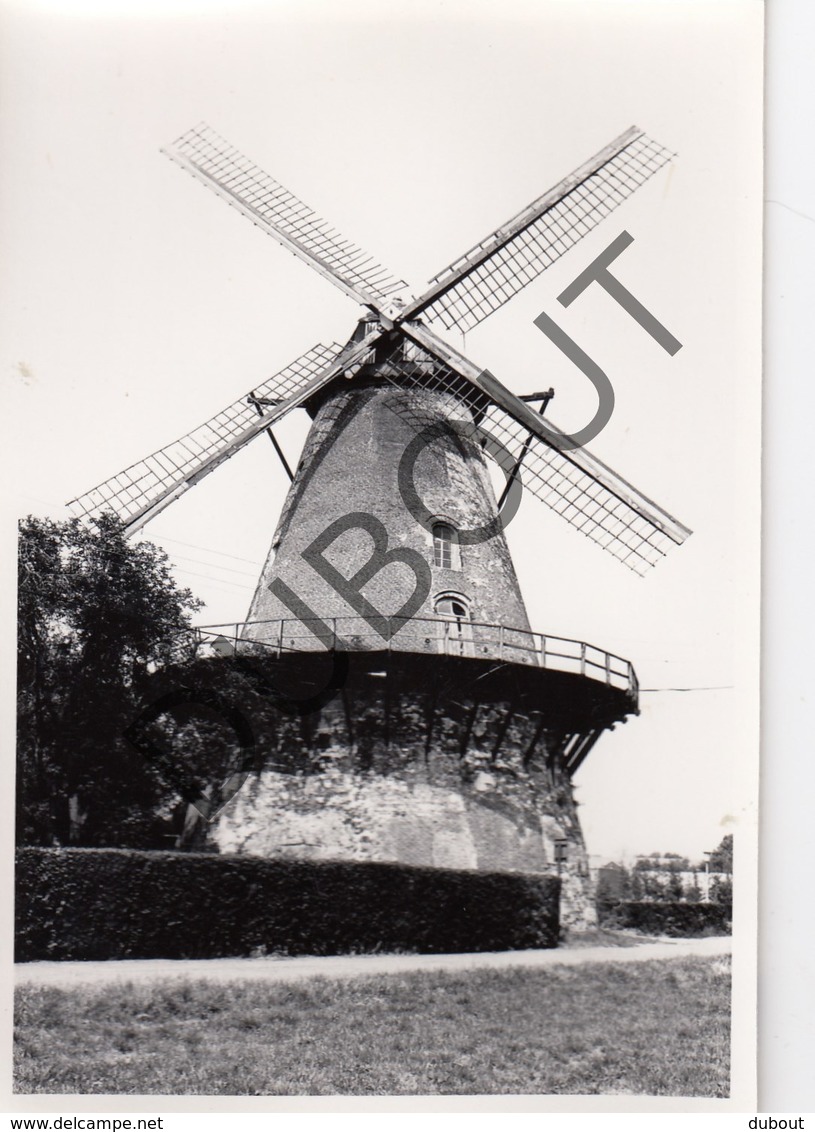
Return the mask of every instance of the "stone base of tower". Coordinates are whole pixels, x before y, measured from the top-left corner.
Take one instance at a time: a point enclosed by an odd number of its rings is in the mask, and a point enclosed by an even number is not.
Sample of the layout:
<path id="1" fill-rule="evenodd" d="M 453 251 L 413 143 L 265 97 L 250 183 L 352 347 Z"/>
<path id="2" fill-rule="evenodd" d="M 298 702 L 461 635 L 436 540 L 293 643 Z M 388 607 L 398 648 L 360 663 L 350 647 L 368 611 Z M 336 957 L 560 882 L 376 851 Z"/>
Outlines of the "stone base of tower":
<path id="1" fill-rule="evenodd" d="M 575 761 L 602 729 L 633 710 L 625 692 L 599 681 L 525 665 L 451 657 L 363 651 L 349 654 L 340 689 L 300 714 L 268 695 L 241 702 L 251 715 L 256 757 L 251 774 L 209 827 L 206 841 L 218 851 L 267 857 L 393 862 L 425 866 L 562 876 L 561 924 L 567 928 L 587 927 L 596 920 L 586 855 L 570 778 Z M 318 663 L 325 669 L 326 654 L 286 654 L 264 660 L 237 658 L 242 672 L 250 662 L 257 686 L 290 689 Z"/>
<path id="2" fill-rule="evenodd" d="M 524 814 L 494 804 L 486 775 L 472 792 L 379 774 L 375 775 L 330 769 L 314 775 L 291 775 L 270 771 L 254 774 L 218 819 L 212 838 L 220 851 L 275 858 L 376 861 L 458 869 L 553 874 L 556 842 L 569 840 L 569 860 L 561 866 L 561 925 L 566 928 L 587 927 L 596 921 L 584 847 L 573 829 L 550 814 Z"/>

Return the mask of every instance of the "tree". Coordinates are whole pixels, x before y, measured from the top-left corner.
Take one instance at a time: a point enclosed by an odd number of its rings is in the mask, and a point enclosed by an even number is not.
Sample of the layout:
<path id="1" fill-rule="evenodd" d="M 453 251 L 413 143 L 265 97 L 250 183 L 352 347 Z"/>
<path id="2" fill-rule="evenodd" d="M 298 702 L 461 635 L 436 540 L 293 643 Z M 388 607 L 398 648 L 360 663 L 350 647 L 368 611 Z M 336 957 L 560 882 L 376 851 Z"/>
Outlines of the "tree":
<path id="1" fill-rule="evenodd" d="M 623 866 L 613 862 L 601 867 L 598 872 L 596 891 L 596 900 L 598 905 L 609 906 L 619 903 L 628 898 L 630 891 L 630 878 L 627 869 Z"/>
<path id="2" fill-rule="evenodd" d="M 665 899 L 665 885 L 661 876 L 658 872 L 641 870 L 639 874 L 642 882 L 643 892 L 644 899 L 659 901 Z"/>
<path id="3" fill-rule="evenodd" d="M 710 871 L 731 874 L 733 870 L 733 834 L 728 834 L 722 840 L 717 848 L 710 854 L 709 865 Z"/>
<path id="4" fill-rule="evenodd" d="M 642 870 L 637 870 L 636 865 L 630 876 L 630 898 L 635 901 L 641 901 L 646 895 L 644 885 L 642 879 Z"/>
<path id="5" fill-rule="evenodd" d="M 710 898 L 712 902 L 719 903 L 731 904 L 733 897 L 733 886 L 731 877 L 714 876 L 711 882 L 710 889 Z"/>
<path id="6" fill-rule="evenodd" d="M 661 866 L 665 871 L 673 873 L 680 873 L 690 871 L 690 863 L 687 857 L 684 857 L 676 853 L 668 852 L 663 855 Z"/>
<path id="7" fill-rule="evenodd" d="M 680 870 L 674 868 L 670 870 L 666 886 L 666 898 L 671 901 L 682 901 L 684 890 L 682 878 Z"/>
<path id="8" fill-rule="evenodd" d="M 695 868 L 692 872 L 692 879 L 690 885 L 686 888 L 685 895 L 686 901 L 690 903 L 698 903 L 702 900 L 702 895 L 698 880 L 698 874 Z"/>
<path id="9" fill-rule="evenodd" d="M 128 543 L 122 523 L 110 514 L 99 517 L 92 526 L 73 519 L 63 523 L 29 517 L 20 523 L 18 609 L 18 839 L 26 843 L 127 844 L 146 836 L 159 783 L 122 734 L 136 704 L 136 687 L 152 669 L 183 659 L 191 615 L 202 605 L 189 590 L 179 588 L 171 576 L 166 554 L 152 543 Z"/>

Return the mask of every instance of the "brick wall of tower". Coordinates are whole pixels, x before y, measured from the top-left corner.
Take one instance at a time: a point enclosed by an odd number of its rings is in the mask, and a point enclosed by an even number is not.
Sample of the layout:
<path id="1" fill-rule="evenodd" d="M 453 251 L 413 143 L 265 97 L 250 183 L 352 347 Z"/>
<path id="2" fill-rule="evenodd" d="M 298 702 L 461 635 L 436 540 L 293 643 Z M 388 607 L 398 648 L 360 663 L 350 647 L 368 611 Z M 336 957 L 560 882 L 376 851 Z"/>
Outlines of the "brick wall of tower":
<path id="1" fill-rule="evenodd" d="M 278 577 L 322 618 L 356 616 L 356 610 L 302 558 L 302 551 L 335 519 L 356 511 L 375 516 L 386 528 L 389 548 L 409 548 L 421 554 L 433 573 L 431 589 L 415 616 L 434 616 L 434 601 L 444 592 L 466 597 L 472 621 L 528 629 L 526 614 L 506 541 L 501 531 L 489 539 L 460 547 L 460 568 L 446 569 L 434 565 L 432 534 L 405 507 L 397 481 L 400 458 L 426 420 L 438 414 L 438 394 L 409 392 L 386 385 L 374 388 L 351 388 L 333 393 L 317 413 L 248 616 L 249 622 L 295 617 L 285 604 L 269 592 L 269 581 Z M 484 458 L 480 451 L 453 435 L 431 441 L 415 463 L 415 482 L 418 493 L 433 516 L 465 531 L 493 521 L 497 505 Z M 372 577 L 362 594 L 383 614 L 394 615 L 414 591 L 415 576 L 405 564 L 393 563 Z M 369 534 L 360 529 L 348 529 L 326 551 L 327 558 L 348 578 L 367 562 L 373 545 Z M 417 398 L 424 416 L 416 417 Z M 401 647 L 398 633 L 391 647 Z M 260 628 L 247 635 L 263 637 Z M 372 646 L 381 643 L 371 631 Z"/>

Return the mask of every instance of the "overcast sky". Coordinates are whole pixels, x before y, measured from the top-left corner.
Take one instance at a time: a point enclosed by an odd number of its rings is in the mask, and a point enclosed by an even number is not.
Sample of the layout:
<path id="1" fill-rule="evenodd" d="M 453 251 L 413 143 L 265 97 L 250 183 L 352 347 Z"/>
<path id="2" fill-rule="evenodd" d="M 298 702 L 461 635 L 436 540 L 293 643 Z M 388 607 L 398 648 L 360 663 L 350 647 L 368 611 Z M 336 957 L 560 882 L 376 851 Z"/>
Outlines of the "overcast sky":
<path id="1" fill-rule="evenodd" d="M 587 422 L 595 407 L 587 381 L 532 324 L 543 309 L 607 372 L 616 392 L 615 416 L 589 448 L 695 532 L 642 580 L 528 495 L 507 534 L 534 629 L 593 643 L 633 660 L 643 691 L 641 715 L 600 740 L 576 779 L 589 852 L 603 858 L 665 850 L 697 856 L 755 818 L 759 372 L 761 47 L 759 3 L 528 3 L 491 4 L 380 4 L 142 5 L 140 19 L 90 4 L 6 4 L 0 51 L 3 275 L 2 377 L 6 406 L 6 528 L 19 513 L 65 516 L 64 502 L 195 426 L 315 344 L 348 338 L 359 308 L 158 153 L 160 147 L 203 119 L 415 288 L 633 123 L 680 156 L 544 275 L 466 338 L 466 353 L 518 393 L 555 386 L 551 418 L 570 431 Z M 207 601 L 201 623 L 243 620 L 288 482 L 263 436 L 145 528 L 174 557 L 178 579 Z M 596 287 L 564 309 L 555 298 L 624 228 L 635 238 L 614 271 L 684 345 L 673 359 Z M 299 412 L 278 431 L 292 464 L 308 423 Z"/>

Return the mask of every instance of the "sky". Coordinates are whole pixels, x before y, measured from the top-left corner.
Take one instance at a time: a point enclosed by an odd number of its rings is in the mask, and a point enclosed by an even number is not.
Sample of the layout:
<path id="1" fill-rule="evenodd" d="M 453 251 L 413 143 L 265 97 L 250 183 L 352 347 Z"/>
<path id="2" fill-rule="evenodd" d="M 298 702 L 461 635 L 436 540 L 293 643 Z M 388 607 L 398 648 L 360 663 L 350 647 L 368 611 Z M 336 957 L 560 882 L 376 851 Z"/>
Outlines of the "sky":
<path id="1" fill-rule="evenodd" d="M 506 532 L 534 630 L 591 642 L 633 661 L 643 690 L 640 715 L 603 736 L 575 778 L 587 847 L 596 860 L 671 850 L 698 859 L 727 833 L 754 830 L 757 783 L 761 56 L 760 4 L 750 2 L 532 3 L 479 3 L 374 3 L 144 4 L 137 9 L 78 2 L 5 4 L 0 51 L 3 273 L 0 360 L 4 398 L 4 548 L 19 514 L 66 516 L 65 502 L 200 423 L 318 342 L 346 341 L 359 308 L 162 156 L 160 148 L 203 119 L 414 289 L 634 123 L 679 156 L 528 288 L 466 337 L 438 330 L 517 393 L 554 386 L 551 418 L 568 431 L 582 426 L 595 410 L 587 381 L 533 325 L 544 310 L 607 372 L 617 395 L 613 418 L 588 448 L 695 532 L 644 579 L 636 576 L 528 495 Z M 200 624 L 243 621 L 288 484 L 270 444 L 261 437 L 144 529 L 171 554 L 178 580 L 205 600 Z M 556 296 L 624 229 L 634 237 L 614 272 L 683 344 L 670 356 L 595 286 L 564 310 Z M 292 464 L 306 433 L 306 415 L 297 412 L 276 431 Z"/>

